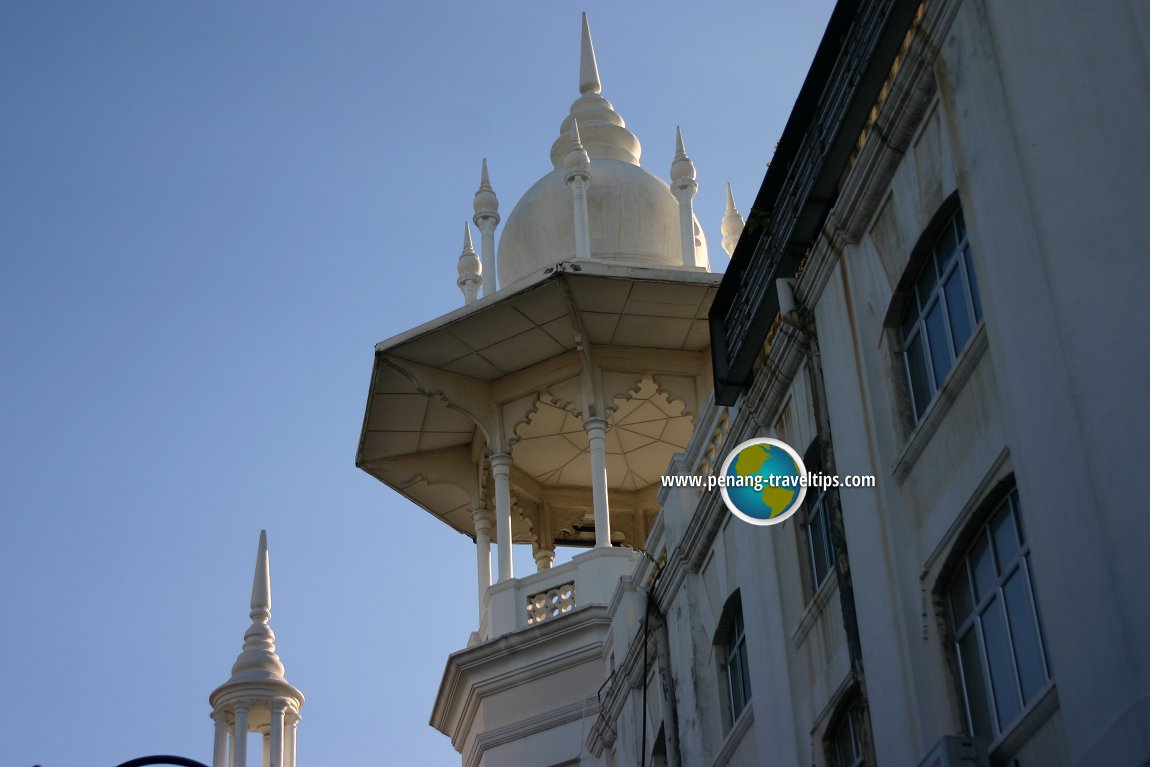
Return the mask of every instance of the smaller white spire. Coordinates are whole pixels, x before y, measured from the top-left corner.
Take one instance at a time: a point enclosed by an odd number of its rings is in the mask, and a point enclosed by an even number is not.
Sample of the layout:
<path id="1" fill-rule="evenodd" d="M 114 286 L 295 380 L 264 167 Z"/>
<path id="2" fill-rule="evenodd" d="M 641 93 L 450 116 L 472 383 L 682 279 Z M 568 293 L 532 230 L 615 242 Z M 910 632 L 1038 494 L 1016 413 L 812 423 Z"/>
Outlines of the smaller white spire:
<path id="1" fill-rule="evenodd" d="M 676 152 L 671 169 L 671 179 L 677 184 L 695 184 L 696 170 L 693 162 L 686 153 L 682 135 L 681 128 L 677 126 L 676 131 Z"/>
<path id="2" fill-rule="evenodd" d="M 463 294 L 466 305 L 475 301 L 483 282 L 483 267 L 479 257 L 474 250 L 469 224 L 465 220 L 464 229 L 464 239 L 463 248 L 457 264 L 457 285 Z"/>
<path id="3" fill-rule="evenodd" d="M 574 175 L 578 174 L 583 176 L 585 181 L 589 181 L 590 177 L 589 172 L 590 158 L 582 143 L 577 119 L 572 119 L 571 139 L 567 153 L 564 158 L 564 166 L 567 171 L 567 183 L 570 184 Z"/>
<path id="4" fill-rule="evenodd" d="M 676 152 L 671 168 L 671 190 L 679 204 L 680 222 L 680 232 L 682 247 L 682 262 L 684 267 L 696 267 L 697 253 L 699 245 L 693 211 L 693 200 L 698 190 L 695 167 L 685 150 L 681 129 L 676 127 Z"/>
<path id="5" fill-rule="evenodd" d="M 590 158 L 581 141 L 578 120 L 572 119 L 571 138 L 568 150 L 564 158 L 564 166 L 566 170 L 565 180 L 572 192 L 575 242 L 576 259 L 591 259 L 587 193 L 587 189 L 591 180 L 590 169 Z"/>
<path id="6" fill-rule="evenodd" d="M 721 229 L 722 239 L 721 244 L 728 256 L 732 257 L 737 243 L 745 225 L 744 220 L 736 208 L 731 185 L 727 182 L 727 195 L 726 210 L 722 220 Z"/>
<path id="7" fill-rule="evenodd" d="M 490 182 L 486 157 L 482 161 L 480 185 L 474 196 L 473 205 L 474 215 L 472 220 L 479 229 L 481 234 L 482 267 L 480 272 L 483 276 L 481 282 L 484 296 L 497 291 L 497 275 L 496 270 L 494 232 L 500 220 L 498 199 Z"/>

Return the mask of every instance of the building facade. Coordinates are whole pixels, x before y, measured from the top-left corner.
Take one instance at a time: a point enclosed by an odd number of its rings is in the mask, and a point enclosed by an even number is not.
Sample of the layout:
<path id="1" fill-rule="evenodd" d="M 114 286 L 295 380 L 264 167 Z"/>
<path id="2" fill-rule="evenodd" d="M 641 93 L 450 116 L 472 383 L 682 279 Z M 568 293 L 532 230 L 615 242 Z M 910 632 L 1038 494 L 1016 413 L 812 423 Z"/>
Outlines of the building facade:
<path id="1" fill-rule="evenodd" d="M 465 765 L 1011 765 L 1022 767 L 1150 764 L 1150 566 L 1144 553 L 1150 530 L 1132 479 L 1150 459 L 1142 434 L 1150 432 L 1150 342 L 1139 326 L 1150 269 L 1136 224 L 1150 202 L 1141 174 L 1150 164 L 1149 10 L 1119 1 L 1089 8 L 1033 2 L 843 0 L 837 5 L 744 229 L 731 204 L 723 235 L 733 261 L 721 280 L 706 269 L 705 244 L 690 207 L 695 174 L 680 139 L 669 186 L 639 168 L 638 142 L 603 97 L 585 25 L 580 92 L 552 150 L 554 169 L 521 200 L 493 250 L 499 208 L 485 170 L 475 205 L 483 258 L 467 236 L 458 274 L 465 307 L 380 345 L 357 464 L 476 541 L 480 627 L 446 666 L 431 723 L 452 739 Z M 745 440 L 769 435 L 797 449 L 810 471 L 875 478 L 870 487 L 811 488 L 800 512 L 779 525 L 756 527 L 731 516 L 717 490 L 667 486 L 659 476 L 708 477 Z M 515 543 L 531 544 L 539 571 L 516 578 L 509 551 Z M 595 547 L 552 569 L 556 544 Z M 498 546 L 498 579 L 491 579 L 491 532 Z"/>

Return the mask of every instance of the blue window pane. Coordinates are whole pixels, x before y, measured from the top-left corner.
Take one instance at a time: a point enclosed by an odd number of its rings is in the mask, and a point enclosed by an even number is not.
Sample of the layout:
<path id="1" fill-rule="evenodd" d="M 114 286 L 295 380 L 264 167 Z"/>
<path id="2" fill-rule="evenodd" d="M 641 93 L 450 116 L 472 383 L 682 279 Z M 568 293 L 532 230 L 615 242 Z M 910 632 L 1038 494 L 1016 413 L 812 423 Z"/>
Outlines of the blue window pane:
<path id="1" fill-rule="evenodd" d="M 945 283 L 944 289 L 947 311 L 949 315 L 951 331 L 956 354 L 963 349 L 970 335 L 973 325 L 971 321 L 966 294 L 966 288 L 960 269 L 954 269 Z"/>
<path id="2" fill-rule="evenodd" d="M 940 274 L 944 274 L 947 263 L 954 257 L 957 247 L 955 229 L 952 221 L 945 226 L 936 243 L 934 249 L 936 262 Z"/>
<path id="3" fill-rule="evenodd" d="M 1010 513 L 1009 506 L 1003 505 L 997 516 L 991 521 L 991 530 L 993 538 L 1000 572 L 1005 572 L 1012 562 L 1016 559 L 1020 545 L 1015 529 L 1014 516 Z"/>
<path id="4" fill-rule="evenodd" d="M 937 274 L 932 260 L 926 263 L 916 283 L 916 291 L 918 298 L 918 305 L 920 309 L 926 306 L 937 283 Z"/>
<path id="5" fill-rule="evenodd" d="M 1021 709 L 1012 661 L 1012 655 L 1005 617 L 1000 600 L 996 598 L 982 616 L 982 626 L 987 660 L 997 713 L 998 724 L 1000 729 L 1008 727 L 1018 715 Z"/>
<path id="6" fill-rule="evenodd" d="M 927 314 L 925 323 L 930 352 L 931 361 L 934 373 L 935 388 L 940 387 L 951 367 L 953 361 L 945 325 L 945 316 L 941 302 L 935 302 Z"/>
<path id="7" fill-rule="evenodd" d="M 988 698 L 984 680 L 984 671 L 978 646 L 978 636 L 976 631 L 971 628 L 960 640 L 958 644 L 964 690 L 970 720 L 969 725 L 973 734 L 985 737 L 990 741 L 994 736 L 988 705 Z"/>
<path id="8" fill-rule="evenodd" d="M 997 577 L 987 538 L 984 532 L 980 532 L 978 540 L 969 557 L 975 589 L 975 602 L 981 602 L 996 586 Z"/>
<path id="9" fill-rule="evenodd" d="M 809 519 L 807 531 L 811 560 L 811 571 L 813 584 L 816 589 L 822 584 L 831 567 L 831 548 L 829 542 L 829 532 L 827 526 L 825 494 L 820 494 L 811 512 Z"/>
<path id="10" fill-rule="evenodd" d="M 932 391 L 930 385 L 926 363 L 926 356 L 923 349 L 923 335 L 919 333 L 912 337 L 906 344 L 906 359 L 910 386 L 913 399 L 916 418 L 920 418 L 924 412 L 930 400 Z"/>
<path id="11" fill-rule="evenodd" d="M 1011 633 L 1014 643 L 1014 653 L 1024 702 L 1030 702 L 1046 682 L 1046 671 L 1036 621 L 1036 614 L 1026 582 L 1027 577 L 1025 568 L 1019 568 L 1003 587 Z"/>
<path id="12" fill-rule="evenodd" d="M 974 602 L 970 588 L 967 567 L 963 564 L 955 580 L 951 596 L 951 603 L 953 614 L 953 621 L 955 626 L 961 626 L 973 610 Z"/>

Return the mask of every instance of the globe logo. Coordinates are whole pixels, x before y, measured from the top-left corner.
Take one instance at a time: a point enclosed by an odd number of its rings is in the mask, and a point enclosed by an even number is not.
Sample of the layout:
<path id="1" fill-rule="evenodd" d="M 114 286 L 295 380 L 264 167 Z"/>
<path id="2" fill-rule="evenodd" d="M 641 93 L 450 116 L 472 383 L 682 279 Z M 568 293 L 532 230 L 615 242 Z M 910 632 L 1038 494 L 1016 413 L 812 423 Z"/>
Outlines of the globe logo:
<path id="1" fill-rule="evenodd" d="M 794 449 L 778 439 L 759 438 L 740 443 L 726 458 L 719 477 L 719 484 L 723 498 L 731 512 L 745 521 L 757 525 L 773 525 L 786 520 L 800 508 L 806 493 L 806 469 L 800 457 Z"/>

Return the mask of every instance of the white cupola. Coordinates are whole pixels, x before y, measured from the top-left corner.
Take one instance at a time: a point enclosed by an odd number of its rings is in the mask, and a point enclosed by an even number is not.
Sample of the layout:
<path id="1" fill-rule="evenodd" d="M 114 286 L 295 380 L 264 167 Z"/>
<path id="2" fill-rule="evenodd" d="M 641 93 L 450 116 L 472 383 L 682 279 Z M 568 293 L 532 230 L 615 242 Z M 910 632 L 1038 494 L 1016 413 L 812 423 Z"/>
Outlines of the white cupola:
<path id="1" fill-rule="evenodd" d="M 580 259 L 576 218 L 579 205 L 572 205 L 573 188 L 568 188 L 573 166 L 581 157 L 571 158 L 572 137 L 576 135 L 590 163 L 579 169 L 586 198 L 589 260 L 603 263 L 658 268 L 706 268 L 684 266 L 680 205 L 668 184 L 640 166 L 641 144 L 611 103 L 601 95 L 601 82 L 586 14 L 583 14 L 579 87 L 580 93 L 563 122 L 549 155 L 554 169 L 531 187 L 508 216 L 498 246 L 497 270 L 500 289 L 537 274 L 555 263 Z M 697 233 L 694 264 L 708 265 L 706 242 L 694 220 L 691 229 Z"/>

